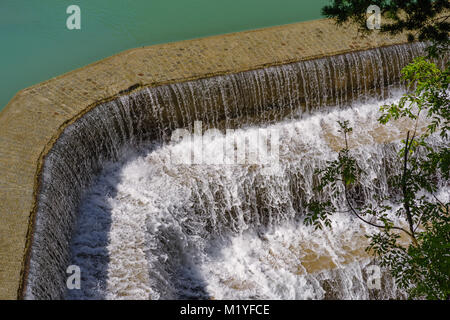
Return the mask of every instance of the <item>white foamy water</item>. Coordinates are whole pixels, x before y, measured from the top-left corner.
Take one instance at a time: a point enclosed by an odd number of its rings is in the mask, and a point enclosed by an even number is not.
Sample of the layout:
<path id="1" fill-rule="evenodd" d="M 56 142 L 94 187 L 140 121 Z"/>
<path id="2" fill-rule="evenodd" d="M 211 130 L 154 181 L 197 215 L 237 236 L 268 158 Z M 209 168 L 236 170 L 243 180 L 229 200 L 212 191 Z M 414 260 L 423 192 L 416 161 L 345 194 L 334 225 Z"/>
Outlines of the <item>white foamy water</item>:
<path id="1" fill-rule="evenodd" d="M 373 262 L 364 253 L 365 241 L 362 236 L 365 232 L 373 232 L 348 214 L 338 213 L 332 219 L 332 228 L 316 232 L 302 223 L 305 204 L 314 197 L 314 169 L 325 165 L 326 160 L 335 159 L 341 140 L 336 120 L 349 120 L 354 129 L 350 139 L 353 153 L 368 176 L 358 190 L 359 197 L 365 201 L 372 201 L 372 194 L 386 195 L 390 193 L 387 178 L 398 170 L 396 162 L 396 144 L 377 144 L 381 141 L 396 141 L 405 135 L 404 128 L 411 128 L 412 123 L 404 122 L 383 126 L 377 123 L 379 102 L 373 102 L 345 110 L 335 110 L 310 116 L 303 120 L 282 122 L 269 126 L 267 130 L 278 129 L 280 134 L 279 166 L 272 168 L 274 175 L 268 174 L 264 167 L 256 165 L 174 165 L 171 157 L 182 156 L 190 146 L 183 143 L 149 147 L 146 151 L 131 156 L 107 167 L 92 188 L 87 192 L 81 205 L 78 225 L 73 239 L 71 264 L 80 265 L 82 273 L 81 289 L 67 292 L 67 298 L 146 299 L 199 298 L 232 299 L 309 299 L 338 298 L 348 299 L 385 298 L 402 296 L 387 274 L 383 275 L 383 289 L 376 291 L 368 289 L 366 267 Z M 217 139 L 204 146 L 204 157 L 213 157 L 221 147 L 233 148 Z M 259 129 L 251 127 L 235 131 L 235 137 L 241 137 Z M 344 202 L 342 198 L 334 198 L 333 202 L 338 205 Z"/>

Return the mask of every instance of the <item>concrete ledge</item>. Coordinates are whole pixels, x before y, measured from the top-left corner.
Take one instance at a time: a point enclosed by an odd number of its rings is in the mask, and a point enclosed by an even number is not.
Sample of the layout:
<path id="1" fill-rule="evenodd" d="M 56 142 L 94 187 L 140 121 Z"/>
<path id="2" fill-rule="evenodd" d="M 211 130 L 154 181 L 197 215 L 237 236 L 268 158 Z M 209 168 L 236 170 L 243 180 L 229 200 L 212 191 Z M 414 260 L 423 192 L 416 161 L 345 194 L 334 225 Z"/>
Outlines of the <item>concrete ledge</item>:
<path id="1" fill-rule="evenodd" d="M 44 159 L 64 130 L 95 107 L 123 95 L 149 87 L 236 73 L 351 52 L 405 43 L 407 38 L 403 35 L 391 37 L 374 33 L 364 39 L 359 37 L 356 28 L 352 26 L 338 29 L 330 19 L 307 22 L 207 38 L 134 49 L 127 51 L 21 91 L 15 96 L 0 114 L 0 210 L 0 299 L 14 299 L 22 297 L 27 270 L 27 256 L 29 255 Z"/>

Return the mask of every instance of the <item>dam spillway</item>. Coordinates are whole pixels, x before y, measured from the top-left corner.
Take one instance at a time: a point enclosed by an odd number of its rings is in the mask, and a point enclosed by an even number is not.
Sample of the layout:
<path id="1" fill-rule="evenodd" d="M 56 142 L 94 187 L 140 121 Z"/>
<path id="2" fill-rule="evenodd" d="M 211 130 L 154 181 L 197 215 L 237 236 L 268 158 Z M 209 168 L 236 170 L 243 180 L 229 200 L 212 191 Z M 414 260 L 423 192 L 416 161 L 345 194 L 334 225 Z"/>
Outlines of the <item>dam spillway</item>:
<path id="1" fill-rule="evenodd" d="M 399 45 L 357 53 L 353 53 L 310 61 L 301 62 L 258 70 L 141 90 L 98 106 L 65 130 L 46 157 L 30 263 L 28 294 L 30 298 L 63 297 L 65 285 L 65 270 L 69 264 L 69 247 L 73 230 L 77 220 L 78 208 L 84 192 L 91 185 L 105 163 L 119 161 L 124 152 L 124 148 L 137 149 L 149 141 L 164 145 L 169 142 L 171 133 L 178 128 L 193 130 L 193 123 L 200 119 L 206 128 L 238 128 L 254 125 L 267 125 L 289 119 L 299 119 L 327 106 L 345 107 L 361 98 L 386 98 L 391 89 L 398 87 L 400 70 L 414 57 L 423 53 L 424 44 Z M 191 203 L 191 210 L 181 209 L 186 217 L 202 217 L 198 225 L 208 224 L 212 235 L 221 234 L 205 216 L 211 215 L 224 218 L 243 210 L 266 212 L 264 216 L 258 215 L 255 221 L 241 212 L 241 220 L 256 227 L 266 219 L 282 222 L 301 214 L 306 200 L 311 192 L 311 178 L 297 178 L 298 173 L 288 173 L 295 176 L 290 178 L 284 177 L 282 185 L 291 183 L 290 193 L 275 182 L 271 182 L 281 193 L 274 203 L 252 203 L 246 197 L 273 197 L 266 194 L 246 194 L 239 207 L 234 206 L 213 201 L 215 210 L 197 207 L 205 205 L 202 192 L 198 193 L 199 198 Z M 254 181 L 242 188 L 257 188 L 260 182 L 263 189 L 269 187 L 270 183 L 262 181 Z M 146 226 L 146 215 L 140 215 L 140 225 Z M 175 262 L 177 256 L 171 256 L 166 263 Z M 229 186 L 217 197 L 230 197 L 225 193 Z M 192 177 L 185 177 L 186 181 L 197 179 L 194 172 Z M 95 249 L 95 257 L 91 256 L 95 261 L 101 257 Z M 238 222 L 233 220 L 222 225 L 232 225 Z M 175 192 L 173 196 L 182 198 L 186 197 Z M 43 282 L 52 286 L 42 288 Z M 62 275 L 60 279 L 55 279 L 55 274 Z M 205 234 L 195 236 L 207 239 Z M 313 173 L 310 166 L 305 172 Z M 298 131 L 309 132 L 311 128 Z M 182 239 L 186 234 L 178 234 Z"/>
<path id="2" fill-rule="evenodd" d="M 377 100 L 354 107 L 316 114 L 301 120 L 288 120 L 266 127 L 262 130 L 278 130 L 280 134 L 279 166 L 271 174 L 264 173 L 264 167 L 249 164 L 213 165 L 179 164 L 172 159 L 182 156 L 191 145 L 185 143 L 160 146 L 152 145 L 109 166 L 82 200 L 79 220 L 72 243 L 70 264 L 77 265 L 83 270 L 82 290 L 68 290 L 66 298 L 75 299 L 313 299 L 332 298 L 336 299 L 401 298 L 403 294 L 388 277 L 383 278 L 384 291 L 367 290 L 365 268 L 372 263 L 364 252 L 365 242 L 361 233 L 365 226 L 347 214 L 341 214 L 333 219 L 333 226 L 330 230 L 314 231 L 301 223 L 307 201 L 316 197 L 314 190 L 314 169 L 321 167 L 326 161 L 335 159 L 336 153 L 330 145 L 330 136 L 339 136 L 336 120 L 347 119 L 355 128 L 351 141 L 356 157 L 369 178 L 360 186 L 359 195 L 365 202 L 374 203 L 373 195 L 386 196 L 394 193 L 388 183 L 388 177 L 401 170 L 401 164 L 395 161 L 400 145 L 401 131 L 398 125 L 381 126 L 377 122 Z M 207 157 L 214 158 L 222 147 L 233 149 L 234 140 L 227 146 L 224 135 L 211 142 L 204 142 L 203 149 L 204 162 L 209 163 Z M 251 126 L 234 132 L 235 141 L 261 128 Z M 387 144 L 376 143 L 379 134 L 395 142 Z M 345 202 L 341 196 L 332 200 L 337 205 Z M 434 144 L 443 143 L 435 138 Z"/>
<path id="3" fill-rule="evenodd" d="M 27 197 L 27 201 L 17 202 L 13 191 L 6 193 L 1 213 L 13 211 L 22 212 L 20 225 L 31 226 L 22 229 L 24 252 L 17 250 L 20 266 L 20 283 L 15 281 L 8 294 L 33 299 L 52 299 L 66 297 L 66 267 L 72 262 L 71 251 L 76 245 L 72 236 L 78 221 L 80 205 L 84 206 L 87 193 L 108 165 L 124 161 L 124 154 L 150 149 L 149 143 L 154 144 L 152 148 L 165 147 L 174 129 L 181 128 L 192 130 L 195 121 L 201 120 L 205 129 L 216 128 L 220 129 L 275 125 L 282 121 L 299 121 L 323 109 L 336 107 L 345 108 L 356 102 L 365 103 L 374 98 L 386 100 L 399 85 L 399 72 L 412 58 L 423 53 L 424 44 L 395 44 L 403 41 L 368 42 L 346 53 L 335 49 L 319 50 L 313 43 L 310 55 L 303 59 L 289 55 L 289 45 L 298 45 L 298 41 L 290 39 L 290 28 L 276 28 L 275 36 L 282 34 L 280 39 L 274 38 L 270 45 L 285 47 L 280 52 L 284 57 L 272 62 L 268 61 L 256 49 L 257 63 L 248 63 L 253 53 L 237 54 L 229 63 L 238 66 L 225 72 L 208 71 L 202 74 L 194 73 L 178 79 L 170 69 L 155 82 L 137 81 L 141 77 L 146 77 L 147 71 L 134 68 L 135 75 L 129 77 L 124 70 L 123 80 L 109 79 L 100 64 L 92 66 L 89 71 L 82 70 L 59 80 L 56 90 L 63 99 L 54 113 L 49 113 L 59 121 L 48 120 L 40 125 L 48 124 L 50 134 L 42 131 L 34 136 L 37 140 L 42 139 L 46 142 L 37 149 L 30 148 L 38 165 L 24 171 L 16 166 L 8 169 L 12 172 L 17 169 L 22 175 L 17 180 L 33 181 L 32 186 L 20 197 Z M 16 98 L 3 114 L 10 115 L 13 123 L 18 112 L 10 107 L 21 102 L 26 95 L 36 96 L 29 112 L 37 118 L 41 114 L 36 105 L 51 105 L 53 97 L 39 95 L 39 90 L 45 92 L 52 82 L 37 88 L 32 88 L 23 95 Z M 168 281 L 166 292 L 154 290 L 153 296 L 148 289 L 145 298 L 181 297 L 178 285 L 172 283 L 173 291 Z M 302 24 L 301 33 L 311 30 L 323 38 L 333 29 L 328 23 L 318 22 L 311 26 Z M 231 37 L 246 39 L 264 37 L 268 34 L 255 32 L 224 38 L 223 43 L 234 51 L 245 50 L 229 41 Z M 71 77 L 73 82 L 86 81 L 92 88 L 86 91 L 76 89 L 76 96 L 64 81 Z M 103 265 L 101 251 L 105 252 L 108 242 L 104 237 L 97 253 L 99 266 Z M 96 70 L 106 78 L 110 83 L 102 87 L 96 77 Z M 130 53 L 126 66 L 134 65 L 138 54 Z M 198 61 L 193 61 L 196 70 L 212 70 Z M 112 58 L 103 64 L 118 68 L 118 59 Z M 13 137 L 3 139 L 2 143 L 22 138 L 21 133 Z M 179 53 L 184 45 L 175 44 L 170 48 Z M 220 47 L 220 41 L 215 38 L 208 43 Z M 6 234 L 2 228 L 2 243 L 7 243 Z M 85 295 L 107 294 L 95 290 Z M 301 199 L 294 199 L 298 210 Z M 342 43 L 347 47 L 353 39 Z M 105 275 L 100 275 L 100 280 L 106 280 Z M 279 220 L 280 225 L 285 219 L 281 216 Z M 30 240 L 26 246 L 23 239 Z M 185 65 L 176 70 L 185 70 Z M 265 217 L 278 217 L 269 214 Z"/>

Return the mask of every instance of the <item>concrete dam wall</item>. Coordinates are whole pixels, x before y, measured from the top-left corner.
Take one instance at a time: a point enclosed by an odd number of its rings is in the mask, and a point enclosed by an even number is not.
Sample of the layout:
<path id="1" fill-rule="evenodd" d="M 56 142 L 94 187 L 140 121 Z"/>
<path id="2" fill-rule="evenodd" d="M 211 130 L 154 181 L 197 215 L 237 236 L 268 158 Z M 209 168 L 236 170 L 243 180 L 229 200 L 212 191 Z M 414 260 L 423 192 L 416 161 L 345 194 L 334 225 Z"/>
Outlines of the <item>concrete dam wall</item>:
<path id="1" fill-rule="evenodd" d="M 405 35 L 390 37 L 374 33 L 365 38 L 360 38 L 354 25 L 338 29 L 329 19 L 201 39 L 135 49 L 125 52 L 19 92 L 0 115 L 0 188 L 1 192 L 0 213 L 0 298 L 58 299 L 64 297 L 67 266 L 70 258 L 69 248 L 77 217 L 77 210 L 84 191 L 89 188 L 106 163 L 117 161 L 125 148 L 137 148 L 150 141 L 167 143 L 174 129 L 185 128 L 192 130 L 193 122 L 201 120 L 206 128 L 238 128 L 246 125 L 274 123 L 283 119 L 301 117 L 323 107 L 342 106 L 362 97 L 387 97 L 389 88 L 399 86 L 400 70 L 415 57 L 423 54 L 424 45 L 420 43 L 407 44 Z"/>

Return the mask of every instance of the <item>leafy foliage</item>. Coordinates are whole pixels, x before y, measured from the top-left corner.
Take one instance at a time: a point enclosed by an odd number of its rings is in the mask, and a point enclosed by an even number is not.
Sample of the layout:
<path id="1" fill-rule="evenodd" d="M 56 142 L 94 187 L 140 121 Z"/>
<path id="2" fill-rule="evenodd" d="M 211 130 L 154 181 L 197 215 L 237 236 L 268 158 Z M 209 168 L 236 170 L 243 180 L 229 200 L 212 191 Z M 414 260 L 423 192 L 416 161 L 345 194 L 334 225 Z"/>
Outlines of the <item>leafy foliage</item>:
<path id="1" fill-rule="evenodd" d="M 315 171 L 320 180 L 316 188 L 318 193 L 325 193 L 323 201 L 314 201 L 309 204 L 305 222 L 318 228 L 324 225 L 319 221 L 326 221 L 325 226 L 330 226 L 330 215 L 337 211 L 330 200 L 332 196 L 343 195 L 349 212 L 365 223 L 377 228 L 379 232 L 368 236 L 370 243 L 366 250 L 380 258 L 380 264 L 389 268 L 398 285 L 408 291 L 410 298 L 450 299 L 450 230 L 449 203 L 443 203 L 437 196 L 439 176 L 444 182 L 449 180 L 450 156 L 448 134 L 450 115 L 449 82 L 450 63 L 441 71 L 429 58 L 448 57 L 450 22 L 450 1 L 444 0 L 332 0 L 330 5 L 324 7 L 321 13 L 330 18 L 334 18 L 338 25 L 351 21 L 358 24 L 362 32 L 370 32 L 366 27 L 367 9 L 371 4 L 380 7 L 383 18 L 380 31 L 395 34 L 408 32 L 408 40 L 428 41 L 432 44 L 427 48 L 428 57 L 417 58 L 402 70 L 402 76 L 407 85 L 408 91 L 396 104 L 382 106 L 379 122 L 383 124 L 405 117 L 415 121 L 415 127 L 408 131 L 398 155 L 402 168 L 401 172 L 390 179 L 393 191 L 391 196 L 380 197 L 374 192 L 373 198 L 377 203 L 358 203 L 352 191 L 365 177 L 348 147 L 348 138 L 352 131 L 347 121 L 339 122 L 345 143 L 344 149 L 339 152 L 337 160 L 328 162 L 326 168 Z M 444 146 L 432 148 L 427 141 L 431 134 L 439 134 L 445 143 Z M 421 135 L 418 131 L 418 120 L 425 114 L 428 121 L 426 131 Z M 391 214 L 406 221 L 400 225 L 396 225 Z M 407 238 L 407 243 L 402 239 L 402 235 Z"/>
<path id="2" fill-rule="evenodd" d="M 365 176 L 348 147 L 348 140 L 352 130 L 349 125 L 348 121 L 338 122 L 346 146 L 339 152 L 337 160 L 329 161 L 324 169 L 315 170 L 320 180 L 315 190 L 319 193 L 329 191 L 323 202 L 315 201 L 309 204 L 305 222 L 316 227 L 322 227 L 321 221 L 325 222 L 325 226 L 330 226 L 329 216 L 338 210 L 332 206 L 330 198 L 343 193 L 348 211 L 365 223 L 378 228 L 381 232 L 368 236 L 370 243 L 366 250 L 379 258 L 381 265 L 389 268 L 398 285 L 407 290 L 411 298 L 446 299 L 450 298 L 450 230 L 449 203 L 442 203 L 435 194 L 438 190 L 437 178 L 449 179 L 449 153 L 448 142 L 443 146 L 432 148 L 427 142 L 431 134 L 439 134 L 447 142 L 450 114 L 450 100 L 448 96 L 449 82 L 449 65 L 442 71 L 426 58 L 418 58 L 401 71 L 410 91 L 404 95 L 397 104 L 385 105 L 381 107 L 380 123 L 384 124 L 392 120 L 405 117 L 415 120 L 415 127 L 407 135 L 398 154 L 402 167 L 401 172 L 393 176 L 390 182 L 395 194 L 402 195 L 385 198 L 375 197 L 377 204 L 358 204 L 351 191 Z M 429 123 L 424 133 L 420 134 L 417 130 L 420 113 L 425 113 Z M 389 212 L 404 220 L 405 224 L 396 224 Z M 408 243 L 401 239 L 402 233 L 408 238 Z"/>
<path id="3" fill-rule="evenodd" d="M 331 4 L 326 6 L 322 10 L 322 14 L 329 18 L 334 18 L 338 24 L 342 24 L 348 21 L 352 21 L 359 25 L 362 32 L 368 32 L 366 25 L 367 16 L 366 11 L 370 5 L 378 5 L 384 18 L 381 25 L 381 31 L 390 33 L 394 35 L 403 32 L 407 32 L 409 41 L 419 40 L 420 41 L 431 41 L 434 45 L 429 47 L 429 56 L 436 56 L 448 50 L 449 43 L 448 34 L 450 31 L 450 14 L 448 11 L 450 8 L 450 2 L 447 0 L 333 0 Z"/>
<path id="4" fill-rule="evenodd" d="M 423 57 L 418 57 L 410 64 L 405 67 L 402 71 L 402 79 L 406 81 L 407 87 L 411 92 L 404 95 L 397 104 L 385 105 L 381 107 L 382 115 L 379 120 L 383 125 L 392 119 L 396 120 L 402 117 L 406 117 L 418 121 L 420 113 L 425 112 L 429 123 L 426 132 L 416 139 L 413 138 L 411 142 L 411 153 L 415 152 L 418 147 L 426 148 L 428 152 L 428 159 L 419 163 L 413 162 L 412 164 L 416 166 L 420 165 L 428 178 L 439 168 L 445 179 L 449 179 L 450 157 L 450 152 L 448 147 L 439 148 L 437 151 L 427 146 L 426 140 L 429 136 L 437 131 L 443 139 L 448 139 L 448 132 L 450 128 L 450 104 L 448 94 L 450 82 L 450 62 L 442 72 L 434 63 Z M 426 187 L 424 181 L 422 185 L 429 192 L 433 191 L 433 183 Z"/>

